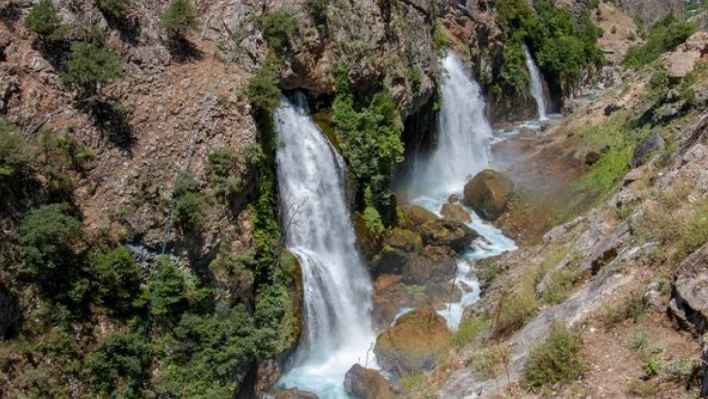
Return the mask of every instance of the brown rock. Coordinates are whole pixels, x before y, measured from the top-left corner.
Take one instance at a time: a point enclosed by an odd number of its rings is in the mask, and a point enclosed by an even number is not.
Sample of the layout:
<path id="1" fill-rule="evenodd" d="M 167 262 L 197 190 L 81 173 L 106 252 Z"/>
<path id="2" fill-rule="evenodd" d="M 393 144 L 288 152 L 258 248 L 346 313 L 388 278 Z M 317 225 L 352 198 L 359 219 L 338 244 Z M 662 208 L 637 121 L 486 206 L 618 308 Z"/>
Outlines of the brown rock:
<path id="1" fill-rule="evenodd" d="M 468 247 L 480 235 L 464 223 L 448 218 L 443 218 L 429 221 L 420 227 L 421 238 L 426 245 L 432 245 L 449 247 L 457 251 L 461 251 Z"/>
<path id="2" fill-rule="evenodd" d="M 418 205 L 411 205 L 404 208 L 404 212 L 407 219 L 408 229 L 415 231 L 422 225 L 427 222 L 438 219 L 437 215 Z"/>
<path id="3" fill-rule="evenodd" d="M 508 202 L 513 192 L 514 187 L 512 181 L 502 173 L 489 169 L 485 169 L 477 175 L 464 186 L 464 203 L 469 206 L 473 207 L 481 216 L 488 220 L 496 220 L 506 211 Z"/>
<path id="4" fill-rule="evenodd" d="M 298 388 L 293 388 L 280 392 L 275 395 L 275 399 L 320 399 L 316 394 L 309 392 L 297 389 Z"/>
<path id="5" fill-rule="evenodd" d="M 399 377 L 429 369 L 433 368 L 435 356 L 447 346 L 452 336 L 451 332 L 447 329 L 445 319 L 437 313 L 431 306 L 426 304 L 400 317 L 394 326 L 389 328 L 378 336 L 374 351 L 381 366 L 386 370 Z"/>
<path id="6" fill-rule="evenodd" d="M 463 223 L 468 223 L 472 220 L 470 213 L 465 210 L 464 206 L 458 202 L 459 203 L 447 203 L 442 205 L 441 212 L 442 215 Z"/>
<path id="7" fill-rule="evenodd" d="M 379 371 L 365 368 L 356 363 L 345 375 L 344 387 L 346 392 L 350 395 L 352 399 L 394 399 L 396 396 L 391 386 L 381 374 Z"/>

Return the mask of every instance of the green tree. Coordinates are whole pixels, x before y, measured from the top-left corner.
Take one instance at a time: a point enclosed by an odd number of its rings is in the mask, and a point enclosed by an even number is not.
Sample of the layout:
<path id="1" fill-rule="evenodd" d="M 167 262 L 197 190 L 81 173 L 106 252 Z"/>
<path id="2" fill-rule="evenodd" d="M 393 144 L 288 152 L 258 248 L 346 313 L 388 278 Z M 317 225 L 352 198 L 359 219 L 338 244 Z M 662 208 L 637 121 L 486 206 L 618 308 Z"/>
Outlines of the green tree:
<path id="1" fill-rule="evenodd" d="M 256 111 L 262 113 L 262 117 L 270 117 L 273 111 L 279 106 L 281 93 L 279 86 L 279 61 L 276 56 L 269 51 L 265 61 L 252 77 L 248 80 L 247 93 L 249 101 L 254 107 Z"/>
<path id="2" fill-rule="evenodd" d="M 132 308 L 132 303 L 140 293 L 140 282 L 142 272 L 127 249 L 120 247 L 105 254 L 93 255 L 90 260 L 92 271 L 95 277 L 92 281 L 93 289 L 99 304 L 107 308 L 112 314 L 127 315 Z"/>
<path id="3" fill-rule="evenodd" d="M 181 39 L 191 32 L 198 28 L 197 12 L 190 0 L 172 0 L 161 20 L 160 23 L 161 28 L 165 30 L 171 39 Z"/>
<path id="4" fill-rule="evenodd" d="M 29 12 L 24 21 L 24 26 L 29 30 L 40 36 L 44 40 L 49 42 L 63 40 L 67 33 L 66 27 L 62 24 L 62 20 L 56 9 L 53 5 L 51 0 L 41 0 Z"/>
<path id="5" fill-rule="evenodd" d="M 138 398 L 142 397 L 140 390 L 149 377 L 147 373 L 151 357 L 150 347 L 146 344 L 141 336 L 124 330 L 114 333 L 101 343 L 94 353 L 89 356 L 87 363 L 87 368 L 92 385 L 97 392 L 113 397 L 130 398 Z"/>
<path id="6" fill-rule="evenodd" d="M 180 172 L 176 178 L 173 190 L 174 206 L 173 204 L 172 215 L 176 223 L 186 228 L 193 229 L 199 228 L 205 217 L 205 210 L 206 204 L 201 194 L 199 194 L 199 188 L 192 174 L 188 172 Z"/>
<path id="7" fill-rule="evenodd" d="M 281 54 L 290 46 L 289 37 L 297 31 L 298 27 L 297 21 L 286 9 L 280 8 L 271 11 L 261 16 L 258 20 L 264 38 L 268 44 L 277 54 Z"/>
<path id="8" fill-rule="evenodd" d="M 12 181 L 20 175 L 28 173 L 35 159 L 33 154 L 27 143 L 17 132 L 15 126 L 0 117 L 0 184 L 4 185 Z"/>
<path id="9" fill-rule="evenodd" d="M 95 0 L 96 5 L 102 13 L 108 17 L 118 18 L 116 19 L 124 18 L 127 14 L 131 5 L 133 4 L 133 0 Z"/>
<path id="10" fill-rule="evenodd" d="M 63 78 L 67 84 L 71 84 L 78 88 L 82 95 L 95 95 L 100 84 L 108 83 L 113 80 L 122 78 L 126 75 L 120 63 L 113 53 L 99 42 L 93 40 L 90 42 L 80 42 L 72 45 L 72 49 L 71 58 L 66 62 L 67 71 Z"/>

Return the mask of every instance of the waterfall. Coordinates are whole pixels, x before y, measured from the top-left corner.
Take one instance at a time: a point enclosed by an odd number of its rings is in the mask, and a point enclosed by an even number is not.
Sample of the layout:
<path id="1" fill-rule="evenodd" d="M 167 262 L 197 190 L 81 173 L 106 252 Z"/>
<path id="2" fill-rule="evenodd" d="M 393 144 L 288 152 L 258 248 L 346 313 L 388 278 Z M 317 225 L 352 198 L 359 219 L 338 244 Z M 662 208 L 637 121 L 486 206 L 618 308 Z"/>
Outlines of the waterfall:
<path id="1" fill-rule="evenodd" d="M 526 65 L 531 79 L 529 87 L 537 105 L 538 119 L 543 121 L 547 119 L 547 115 L 542 79 L 539 71 L 527 46 L 523 43 L 523 49 L 526 60 Z"/>
<path id="2" fill-rule="evenodd" d="M 342 385 L 347 370 L 356 363 L 365 363 L 370 348 L 375 338 L 371 323 L 371 282 L 355 246 L 355 234 L 346 198 L 346 167 L 344 161 L 309 117 L 306 101 L 302 93 L 297 93 L 294 105 L 285 98 L 274 114 L 280 144 L 277 151 L 276 160 L 281 210 L 285 232 L 285 244 L 301 264 L 304 287 L 304 316 L 306 337 L 296 355 L 296 366 L 280 380 L 280 385 L 288 388 L 295 387 L 316 393 L 321 398 L 347 398 Z"/>
<path id="3" fill-rule="evenodd" d="M 489 165 L 492 130 L 485 114 L 485 103 L 478 86 L 458 55 L 450 52 L 443 61 L 444 71 L 442 82 L 442 105 L 439 117 L 439 133 L 437 149 L 413 171 L 412 183 L 415 196 L 412 201 L 441 216 L 440 209 L 451 193 L 461 196 L 465 182 L 472 176 Z M 473 221 L 467 224 L 482 236 L 462 253 L 457 263 L 457 273 L 453 282 L 460 290 L 462 294 L 458 302 L 446 303 L 446 309 L 439 309 L 438 313 L 446 319 L 448 327 L 454 331 L 458 328 L 465 308 L 479 299 L 480 291 L 471 262 L 517 249 L 514 241 L 504 236 L 502 232 L 479 218 L 472 210 L 468 208 Z"/>
<path id="4" fill-rule="evenodd" d="M 433 191 L 450 193 L 461 190 L 468 177 L 475 174 L 488 166 L 492 130 L 485 116 L 485 104 L 480 87 L 474 79 L 462 60 L 457 54 L 449 53 L 442 62 L 443 68 L 441 93 L 442 97 L 442 107 L 439 117 L 439 134 L 437 146 L 434 152 L 422 162 L 414 182 L 416 191 L 429 193 Z"/>

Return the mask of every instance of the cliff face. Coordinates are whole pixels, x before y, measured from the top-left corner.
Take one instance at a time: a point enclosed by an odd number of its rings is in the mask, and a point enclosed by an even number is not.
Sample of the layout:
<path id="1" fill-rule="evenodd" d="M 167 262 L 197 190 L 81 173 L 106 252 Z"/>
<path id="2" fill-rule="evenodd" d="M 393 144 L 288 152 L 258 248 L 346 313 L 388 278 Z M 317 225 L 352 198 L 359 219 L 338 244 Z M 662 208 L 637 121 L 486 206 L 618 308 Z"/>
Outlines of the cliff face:
<path id="1" fill-rule="evenodd" d="M 681 0 L 620 0 L 619 5 L 624 11 L 634 18 L 643 21 L 649 27 L 661 20 L 671 13 L 674 13 L 678 18 L 683 18 L 684 14 L 684 2 Z"/>

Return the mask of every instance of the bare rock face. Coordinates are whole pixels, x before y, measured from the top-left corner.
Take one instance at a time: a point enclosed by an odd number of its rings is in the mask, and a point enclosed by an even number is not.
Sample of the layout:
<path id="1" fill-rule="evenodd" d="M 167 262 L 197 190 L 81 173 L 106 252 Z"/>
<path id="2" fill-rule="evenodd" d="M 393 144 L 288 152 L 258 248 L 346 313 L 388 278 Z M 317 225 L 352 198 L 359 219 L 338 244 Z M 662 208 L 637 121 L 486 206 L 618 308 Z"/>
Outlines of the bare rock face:
<path id="1" fill-rule="evenodd" d="M 392 399 L 397 397 L 392 387 L 379 371 L 365 368 L 356 363 L 346 374 L 344 383 L 345 391 L 349 394 L 352 399 Z"/>
<path id="2" fill-rule="evenodd" d="M 669 77 L 672 81 L 677 81 L 683 78 L 693 70 L 697 61 L 708 54 L 708 32 L 701 31 L 694 34 L 686 40 L 686 42 L 678 46 L 675 51 L 669 53 L 663 57 L 663 62 Z"/>
<path id="3" fill-rule="evenodd" d="M 395 325 L 386 330 L 378 336 L 374 351 L 381 366 L 386 370 L 399 377 L 425 370 L 430 370 L 434 364 L 434 356 L 445 348 L 452 336 L 446 325 L 445 319 L 441 316 L 429 305 L 424 305 L 400 317 Z"/>
<path id="4" fill-rule="evenodd" d="M 514 186 L 511 180 L 502 173 L 489 169 L 485 169 L 477 175 L 464 186 L 464 203 L 472 207 L 484 218 L 492 221 L 497 219 L 506 211 L 508 202 L 513 192 Z"/>
<path id="5" fill-rule="evenodd" d="M 619 0 L 619 6 L 632 17 L 636 19 L 640 19 L 645 22 L 648 26 L 652 26 L 663 19 L 671 13 L 682 19 L 684 15 L 684 5 L 683 0 Z"/>
<path id="6" fill-rule="evenodd" d="M 673 297 L 670 303 L 669 311 L 684 327 L 689 329 L 700 335 L 704 333 L 708 324 L 708 243 L 688 257 L 682 262 L 676 274 L 674 282 Z"/>
<path id="7" fill-rule="evenodd" d="M 306 391 L 300 390 L 296 388 L 293 388 L 280 392 L 275 395 L 275 399 L 320 399 L 316 394 Z"/>
<path id="8" fill-rule="evenodd" d="M 438 246 L 449 247 L 456 251 L 461 251 L 468 247 L 475 239 L 479 237 L 479 234 L 462 222 L 447 218 L 443 218 L 432 221 L 429 221 L 421 226 L 420 231 L 422 239 L 425 244 Z"/>

